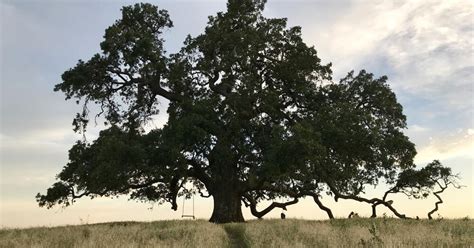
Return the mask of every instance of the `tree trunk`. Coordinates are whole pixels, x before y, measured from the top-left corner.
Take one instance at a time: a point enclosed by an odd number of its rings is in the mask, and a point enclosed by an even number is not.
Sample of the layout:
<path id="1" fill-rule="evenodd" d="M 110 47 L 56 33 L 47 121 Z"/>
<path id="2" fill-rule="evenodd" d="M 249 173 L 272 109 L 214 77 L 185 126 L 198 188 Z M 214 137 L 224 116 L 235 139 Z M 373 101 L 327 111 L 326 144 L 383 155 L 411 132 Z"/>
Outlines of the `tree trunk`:
<path id="1" fill-rule="evenodd" d="M 379 204 L 373 204 L 372 207 L 372 214 L 370 218 L 376 218 L 377 216 L 376 209 L 378 205 Z"/>
<path id="2" fill-rule="evenodd" d="M 219 223 L 240 222 L 244 222 L 241 206 L 241 193 L 239 184 L 238 171 L 235 157 L 231 148 L 231 143 L 224 138 L 219 138 L 215 146 L 209 156 L 209 162 L 211 171 L 211 175 L 214 180 L 209 191 L 212 195 L 214 200 L 214 207 L 210 222 Z"/>
<path id="3" fill-rule="evenodd" d="M 209 222 L 219 223 L 240 222 L 245 222 L 242 214 L 241 203 L 241 199 L 240 195 L 236 192 L 229 191 L 225 189 L 220 189 L 216 190 L 213 194 L 214 204 L 213 212 Z"/>

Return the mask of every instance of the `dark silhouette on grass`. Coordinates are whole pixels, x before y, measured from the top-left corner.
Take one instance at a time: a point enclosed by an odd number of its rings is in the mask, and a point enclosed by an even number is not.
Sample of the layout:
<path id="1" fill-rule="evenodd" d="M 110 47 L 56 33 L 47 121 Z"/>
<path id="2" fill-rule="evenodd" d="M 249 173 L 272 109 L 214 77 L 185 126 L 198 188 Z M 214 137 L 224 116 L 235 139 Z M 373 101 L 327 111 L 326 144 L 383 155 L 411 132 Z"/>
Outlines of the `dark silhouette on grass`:
<path id="1" fill-rule="evenodd" d="M 349 199 L 387 207 L 399 217 L 403 217 L 383 198 L 366 199 L 360 196 L 368 185 L 372 186 L 384 182 L 397 185 L 406 171 L 414 170 L 413 158 L 416 153 L 414 145 L 402 131 L 406 126 L 406 118 L 385 76 L 378 78 L 363 70 L 358 73 L 351 72 L 338 82 L 332 80 L 331 64 L 322 64 L 314 47 L 307 46 L 301 39 L 301 27 L 288 27 L 285 18 L 266 18 L 262 16 L 265 1 L 229 0 L 226 11 L 210 17 L 204 33 L 195 37 L 188 36 L 179 52 L 169 55 L 163 49 L 163 32 L 172 27 L 168 12 L 150 4 L 137 4 L 122 8 L 122 17 L 105 31 L 104 39 L 100 44 L 101 52 L 86 61 L 79 60 L 76 66 L 63 73 L 61 82 L 55 86 L 55 91 L 62 91 L 68 99 L 74 99 L 83 107 L 73 121 L 75 131 L 84 133 L 91 116 L 89 105 L 97 106 L 99 110 L 94 116 L 105 118 L 107 127 L 92 143 L 85 140 L 78 141 L 69 151 L 69 162 L 58 175 L 58 181 L 43 195 L 37 194 L 39 206 L 69 205 L 82 197 L 110 197 L 127 194 L 131 199 L 161 203 L 169 202 L 174 210 L 178 208 L 177 197 L 198 194 L 204 197 L 213 197 L 214 207 L 210 222 L 243 222 L 241 203 L 250 208 L 253 215 L 260 218 L 276 208 L 284 209 L 304 197 L 313 197 L 316 204 L 333 219 L 332 211 L 319 200 L 324 193 L 339 199 Z M 157 115 L 159 106 L 168 106 L 169 119 L 164 127 L 145 132 L 142 127 L 153 117 Z M 276 201 L 261 210 L 257 209 L 258 203 L 264 200 Z M 418 183 L 419 177 L 409 177 L 405 183 L 410 187 Z M 195 185 L 193 190 L 184 189 L 187 182 Z M 281 203 L 275 199 L 286 199 Z"/>
<path id="2" fill-rule="evenodd" d="M 348 219 L 355 218 L 359 218 L 359 214 L 355 212 L 351 211 L 349 215 L 348 214 Z"/>

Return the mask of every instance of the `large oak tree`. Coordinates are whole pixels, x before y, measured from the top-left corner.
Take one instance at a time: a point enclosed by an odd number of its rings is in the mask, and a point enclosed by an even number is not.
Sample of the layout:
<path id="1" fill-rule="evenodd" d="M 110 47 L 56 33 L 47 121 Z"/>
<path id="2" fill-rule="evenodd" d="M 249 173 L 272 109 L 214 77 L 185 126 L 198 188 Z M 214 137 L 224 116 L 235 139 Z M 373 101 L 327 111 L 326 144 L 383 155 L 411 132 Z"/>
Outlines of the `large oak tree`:
<path id="1" fill-rule="evenodd" d="M 84 132 L 90 118 L 88 105 L 100 106 L 97 115 L 106 118 L 107 127 L 94 142 L 79 141 L 69 150 L 69 162 L 58 175 L 58 180 L 45 194 L 36 196 L 40 206 L 69 205 L 81 197 L 128 195 L 133 199 L 162 203 L 168 202 L 177 210 L 177 197 L 183 194 L 199 193 L 214 198 L 214 209 L 210 221 L 219 223 L 244 221 L 241 209 L 242 203 L 250 208 L 253 215 L 262 217 L 276 207 L 284 208 L 304 197 L 311 197 L 332 219 L 333 213 L 319 201 L 323 194 L 333 195 L 337 199 L 352 199 L 372 204 L 374 215 L 377 205 L 384 205 L 402 217 L 385 198 L 390 193 L 431 191 L 439 179 L 451 179 L 451 171 L 439 164 L 421 172 L 414 165 L 415 148 L 402 131 L 406 126 L 406 118 L 399 103 L 383 77 L 377 78 L 365 71 L 350 73 L 338 82 L 332 81 L 331 64 L 322 64 L 316 50 L 303 42 L 300 27 L 287 27 L 286 19 L 262 17 L 265 1 L 229 0 L 226 11 L 210 17 L 204 33 L 196 37 L 188 36 L 178 53 L 167 55 L 163 47 L 163 31 L 173 26 L 167 11 L 149 4 L 137 4 L 122 8 L 122 18 L 106 29 L 101 48 L 102 52 L 66 71 L 54 90 L 64 92 L 67 99 L 75 99 L 84 106 L 73 122 L 75 131 Z M 169 119 L 164 127 L 145 132 L 142 127 L 167 103 Z M 383 198 L 365 199 L 361 195 L 367 185 L 378 185 L 381 181 L 393 186 Z M 262 200 L 288 199 L 286 202 L 274 202 L 261 211 L 256 207 Z M 183 189 L 186 183 L 194 183 L 194 191 Z M 444 177 L 432 178 L 442 171 Z"/>

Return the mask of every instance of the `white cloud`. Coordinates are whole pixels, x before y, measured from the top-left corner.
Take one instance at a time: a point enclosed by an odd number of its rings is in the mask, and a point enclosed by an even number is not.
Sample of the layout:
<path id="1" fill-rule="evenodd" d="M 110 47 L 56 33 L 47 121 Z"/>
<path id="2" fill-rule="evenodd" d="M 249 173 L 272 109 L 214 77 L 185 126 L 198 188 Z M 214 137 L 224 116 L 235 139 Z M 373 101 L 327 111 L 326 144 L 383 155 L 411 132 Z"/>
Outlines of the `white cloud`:
<path id="1" fill-rule="evenodd" d="M 474 129 L 469 128 L 467 131 L 467 134 L 470 135 L 474 135 Z"/>
<path id="2" fill-rule="evenodd" d="M 435 159 L 441 160 L 445 160 L 455 158 L 468 158 L 474 161 L 474 134 L 470 128 L 459 133 L 457 132 L 442 136 L 438 136 L 432 139 L 428 145 L 419 148 L 417 156 L 415 158 L 416 164 L 423 164 L 431 161 Z"/>
<path id="3" fill-rule="evenodd" d="M 473 18 L 472 5 L 467 2 L 444 1 L 421 4 L 410 13 L 397 31 L 384 39 L 382 43 L 386 49 L 384 55 L 397 73 L 395 80 L 396 87 L 408 92 L 440 101 L 454 109 L 469 109 L 472 105 L 472 100 L 469 100 L 472 95 L 472 81 L 474 77 L 473 51 L 472 44 L 473 27 L 472 22 Z"/>
<path id="4" fill-rule="evenodd" d="M 416 133 L 418 133 L 430 131 L 430 128 L 421 126 L 419 125 L 414 124 L 414 125 L 409 126 L 408 129 L 410 131 Z"/>
<path id="5" fill-rule="evenodd" d="M 314 30 L 308 37 L 308 43 L 318 44 L 318 50 L 325 54 L 329 61 L 333 61 L 333 68 L 337 77 L 343 76 L 349 70 L 366 68 L 377 73 L 388 74 L 392 86 L 399 91 L 404 91 L 419 97 L 435 99 L 449 105 L 453 108 L 469 109 L 469 104 L 472 108 L 472 82 L 474 78 L 474 54 L 472 46 L 474 12 L 473 7 L 473 2 L 465 1 L 418 0 L 414 1 L 355 1 L 354 6 L 348 14 L 342 15 L 332 24 L 324 30 Z"/>
<path id="6" fill-rule="evenodd" d="M 48 129 L 41 129 L 25 130 L 25 132 L 20 135 L 16 135 L 12 136 L 4 134 L 1 134 L 0 145 L 3 151 L 7 151 L 15 149 L 23 149 L 27 153 L 30 148 L 37 148 L 46 149 L 61 150 L 72 145 L 74 141 L 80 139 L 82 136 L 73 132 L 72 130 L 63 128 L 52 128 Z"/>
<path id="7" fill-rule="evenodd" d="M 314 29 L 303 27 L 303 31 L 310 31 L 310 35 L 304 35 L 308 44 L 316 44 L 318 50 L 323 56 L 323 60 L 332 61 L 336 80 L 350 70 L 367 69 L 377 75 L 388 74 L 389 84 L 403 100 L 410 126 L 405 132 L 417 146 L 418 154 L 415 161 L 424 163 L 436 159 L 447 159 L 457 157 L 466 157 L 472 160 L 474 152 L 472 138 L 473 129 L 466 129 L 472 125 L 473 99 L 474 63 L 473 36 L 474 30 L 474 6 L 472 1 L 415 0 L 408 1 L 354 1 L 349 11 L 333 13 L 339 17 L 327 26 Z M 459 129 L 464 130 L 457 135 Z"/>

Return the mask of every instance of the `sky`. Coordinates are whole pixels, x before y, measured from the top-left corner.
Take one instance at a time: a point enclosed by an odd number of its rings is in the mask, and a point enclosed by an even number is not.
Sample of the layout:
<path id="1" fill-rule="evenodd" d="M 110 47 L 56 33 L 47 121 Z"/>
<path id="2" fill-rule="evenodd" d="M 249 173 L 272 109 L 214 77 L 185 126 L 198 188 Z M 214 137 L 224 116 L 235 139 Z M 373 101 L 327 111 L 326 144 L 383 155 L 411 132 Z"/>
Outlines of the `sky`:
<path id="1" fill-rule="evenodd" d="M 474 1 L 462 0 L 442 1 L 422 0 L 400 1 L 353 0 L 277 1 L 268 0 L 264 14 L 268 17 L 287 17 L 289 26 L 301 26 L 304 42 L 316 48 L 323 63 L 333 62 L 334 79 L 342 78 L 348 71 L 365 69 L 377 76 L 388 75 L 389 83 L 403 107 L 409 124 L 405 132 L 416 145 L 418 153 L 414 161 L 422 166 L 436 158 L 461 176 L 462 189 L 449 189 L 443 193 L 444 201 L 438 213 L 445 218 L 474 217 L 474 124 L 474 85 Z M 74 66 L 79 59 L 87 60 L 100 50 L 99 46 L 106 28 L 119 18 L 121 6 L 133 4 L 133 1 L 85 1 L 46 0 L 12 1 L 0 0 L 0 227 L 50 226 L 125 220 L 147 221 L 180 218 L 182 210 L 172 211 L 169 205 L 154 205 L 130 201 L 125 196 L 114 199 L 80 199 L 72 207 L 47 209 L 39 208 L 34 197 L 39 192 L 45 192 L 67 161 L 67 151 L 80 137 L 72 131 L 72 119 L 80 107 L 74 103 L 64 101 L 64 95 L 53 91 L 54 85 L 61 82 L 60 76 L 66 70 Z M 165 32 L 166 48 L 169 52 L 177 51 L 188 34 L 195 36 L 203 32 L 208 16 L 225 10 L 225 1 L 170 1 L 151 1 L 169 12 L 175 27 Z M 394 204 L 402 212 L 412 216 L 425 216 L 437 199 L 415 200 L 397 196 Z M 286 215 L 290 218 L 323 219 L 328 217 L 310 200 L 305 200 L 288 208 Z M 351 210 L 369 216 L 370 206 L 347 201 L 336 204 L 332 198 L 324 197 L 323 202 L 332 208 L 336 216 L 345 217 Z M 212 211 L 212 200 L 195 197 L 195 215 L 199 218 L 209 219 Z M 166 123 L 167 115 L 157 116 L 154 126 L 158 127 Z M 102 127 L 89 128 L 88 138 L 93 139 Z M 370 189 L 368 193 L 378 197 L 383 189 Z M 186 201 L 185 211 L 188 215 L 192 210 L 191 201 Z M 244 207 L 244 217 L 251 219 L 250 211 Z M 280 211 L 273 211 L 268 217 L 279 217 Z M 387 212 L 390 217 L 389 211 L 380 209 L 379 213 Z"/>

